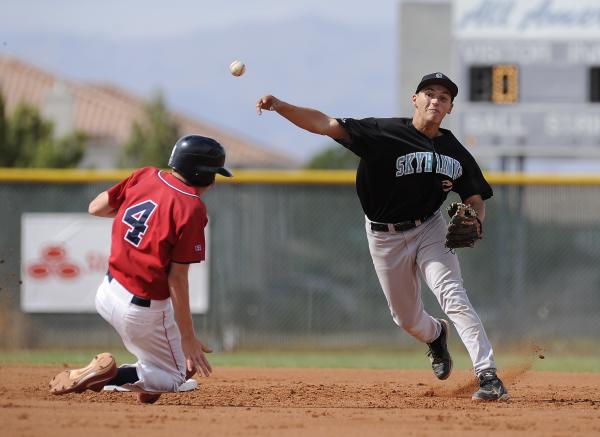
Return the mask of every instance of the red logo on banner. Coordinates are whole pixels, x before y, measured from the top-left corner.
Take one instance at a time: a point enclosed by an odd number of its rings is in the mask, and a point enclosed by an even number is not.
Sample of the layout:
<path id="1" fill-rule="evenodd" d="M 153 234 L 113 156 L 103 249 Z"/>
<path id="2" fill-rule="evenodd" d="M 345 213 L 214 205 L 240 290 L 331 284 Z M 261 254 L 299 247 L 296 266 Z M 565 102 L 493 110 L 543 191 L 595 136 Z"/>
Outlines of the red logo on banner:
<path id="1" fill-rule="evenodd" d="M 77 265 L 66 263 L 65 263 L 58 265 L 55 271 L 60 277 L 68 279 L 73 278 L 79 275 L 80 271 L 79 267 Z"/>
<path id="2" fill-rule="evenodd" d="M 55 263 L 60 262 L 64 260 L 66 256 L 66 252 L 64 248 L 60 246 L 48 246 L 42 249 L 42 258 L 46 261 L 51 263 Z"/>
<path id="3" fill-rule="evenodd" d="M 35 279 L 45 279 L 52 275 L 55 275 L 63 279 L 72 279 L 78 277 L 81 271 L 79 266 L 69 261 L 64 247 L 55 245 L 51 245 L 44 247 L 41 251 L 41 259 L 29 265 L 27 271 L 30 276 Z"/>
<path id="4" fill-rule="evenodd" d="M 45 278 L 51 274 L 51 270 L 48 265 L 39 263 L 32 263 L 34 264 L 30 264 L 27 270 L 29 275 L 34 278 L 37 279 L 41 279 Z"/>

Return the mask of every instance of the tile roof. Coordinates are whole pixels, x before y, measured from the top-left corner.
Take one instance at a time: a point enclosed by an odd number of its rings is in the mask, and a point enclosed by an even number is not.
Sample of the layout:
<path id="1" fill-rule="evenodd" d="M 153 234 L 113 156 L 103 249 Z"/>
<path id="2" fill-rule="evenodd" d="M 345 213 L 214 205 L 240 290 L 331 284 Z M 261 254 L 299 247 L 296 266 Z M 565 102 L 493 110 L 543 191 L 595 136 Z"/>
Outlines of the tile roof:
<path id="1" fill-rule="evenodd" d="M 41 109 L 47 94 L 58 84 L 62 85 L 75 99 L 75 128 L 84 131 L 92 138 L 103 139 L 109 138 L 113 144 L 118 145 L 125 143 L 129 137 L 131 124 L 142 117 L 145 100 L 113 85 L 80 83 L 59 77 L 14 57 L 0 56 L 0 88 L 5 100 L 7 113 L 11 112 L 22 101 Z M 251 142 L 227 130 L 196 119 L 181 113 L 172 111 L 171 115 L 179 124 L 183 133 L 194 133 L 211 137 L 221 142 L 227 149 L 228 166 L 235 168 L 295 168 L 299 164 L 287 156 Z"/>

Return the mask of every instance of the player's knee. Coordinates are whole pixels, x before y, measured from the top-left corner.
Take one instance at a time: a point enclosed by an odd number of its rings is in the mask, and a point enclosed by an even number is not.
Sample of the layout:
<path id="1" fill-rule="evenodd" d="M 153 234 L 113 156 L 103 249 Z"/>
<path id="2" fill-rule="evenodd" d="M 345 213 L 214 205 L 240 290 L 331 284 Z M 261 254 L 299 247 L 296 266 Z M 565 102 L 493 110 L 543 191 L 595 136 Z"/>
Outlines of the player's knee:
<path id="1" fill-rule="evenodd" d="M 434 285 L 435 291 L 441 296 L 447 296 L 452 295 L 458 293 L 465 293 L 466 291 L 463 284 L 462 280 L 449 280 L 440 281 L 440 282 Z"/>
<path id="2" fill-rule="evenodd" d="M 445 308 L 444 311 L 448 316 L 457 315 L 463 315 L 470 314 L 472 311 L 472 307 L 468 305 L 462 304 L 453 304 L 455 305 L 450 305 Z"/>
<path id="3" fill-rule="evenodd" d="M 462 303 L 468 300 L 467 293 L 462 283 L 463 282 L 448 282 L 439 288 L 436 292 L 439 301 L 442 306 L 449 305 L 453 305 L 457 303 Z"/>
<path id="4" fill-rule="evenodd" d="M 465 291 L 461 288 L 462 289 L 457 289 L 451 290 L 444 294 L 440 296 L 440 304 L 444 312 L 449 315 L 462 313 L 470 310 L 471 306 Z"/>
<path id="5" fill-rule="evenodd" d="M 172 373 L 164 371 L 158 371 L 160 372 L 155 372 L 147 377 L 144 382 L 146 387 L 152 391 L 163 392 L 176 392 L 181 385 L 186 381 L 184 375 Z"/>

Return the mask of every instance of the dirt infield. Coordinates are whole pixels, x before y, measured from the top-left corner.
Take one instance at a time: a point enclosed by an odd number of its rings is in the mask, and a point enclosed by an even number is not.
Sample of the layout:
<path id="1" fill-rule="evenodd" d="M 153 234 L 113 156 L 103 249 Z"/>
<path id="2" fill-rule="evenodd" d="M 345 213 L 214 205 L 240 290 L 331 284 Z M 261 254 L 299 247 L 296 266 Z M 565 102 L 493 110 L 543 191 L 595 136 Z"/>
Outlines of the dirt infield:
<path id="1" fill-rule="evenodd" d="M 600 373 L 586 374 L 527 372 L 523 369 L 504 372 L 502 376 L 513 399 L 507 403 L 485 404 L 471 402 L 470 395 L 475 388 L 474 379 L 466 372 L 456 371 L 447 382 L 438 382 L 428 371 L 218 368 L 210 378 L 199 379 L 200 385 L 194 392 L 163 395 L 155 405 L 139 405 L 131 393 L 87 393 L 53 396 L 47 392 L 48 380 L 61 369 L 57 367 L 2 365 L 0 369 L 0 436 L 127 436 L 146 437 L 170 435 L 193 436 L 343 436 L 435 435 L 443 431 L 443 437 L 457 435 L 550 435 L 555 436 L 600 435 Z"/>

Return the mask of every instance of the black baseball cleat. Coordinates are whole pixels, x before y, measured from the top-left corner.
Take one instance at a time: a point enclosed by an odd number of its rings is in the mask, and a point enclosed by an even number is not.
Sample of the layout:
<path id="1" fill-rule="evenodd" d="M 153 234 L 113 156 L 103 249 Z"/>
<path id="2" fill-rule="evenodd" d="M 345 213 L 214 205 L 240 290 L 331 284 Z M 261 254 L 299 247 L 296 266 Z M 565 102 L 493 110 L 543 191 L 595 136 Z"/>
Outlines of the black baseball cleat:
<path id="1" fill-rule="evenodd" d="M 495 369 L 489 369 L 481 372 L 478 376 L 480 389 L 472 395 L 472 400 L 477 401 L 506 401 L 510 399 L 510 397 L 501 380 L 497 377 Z"/>
<path id="2" fill-rule="evenodd" d="M 449 325 L 447 321 L 443 319 L 437 319 L 441 326 L 441 332 L 437 339 L 430 343 L 428 343 L 429 350 L 427 354 L 432 364 L 432 368 L 435 375 L 438 379 L 443 380 L 447 379 L 449 377 L 452 370 L 453 362 L 447 347 L 447 340 L 449 332 Z"/>

